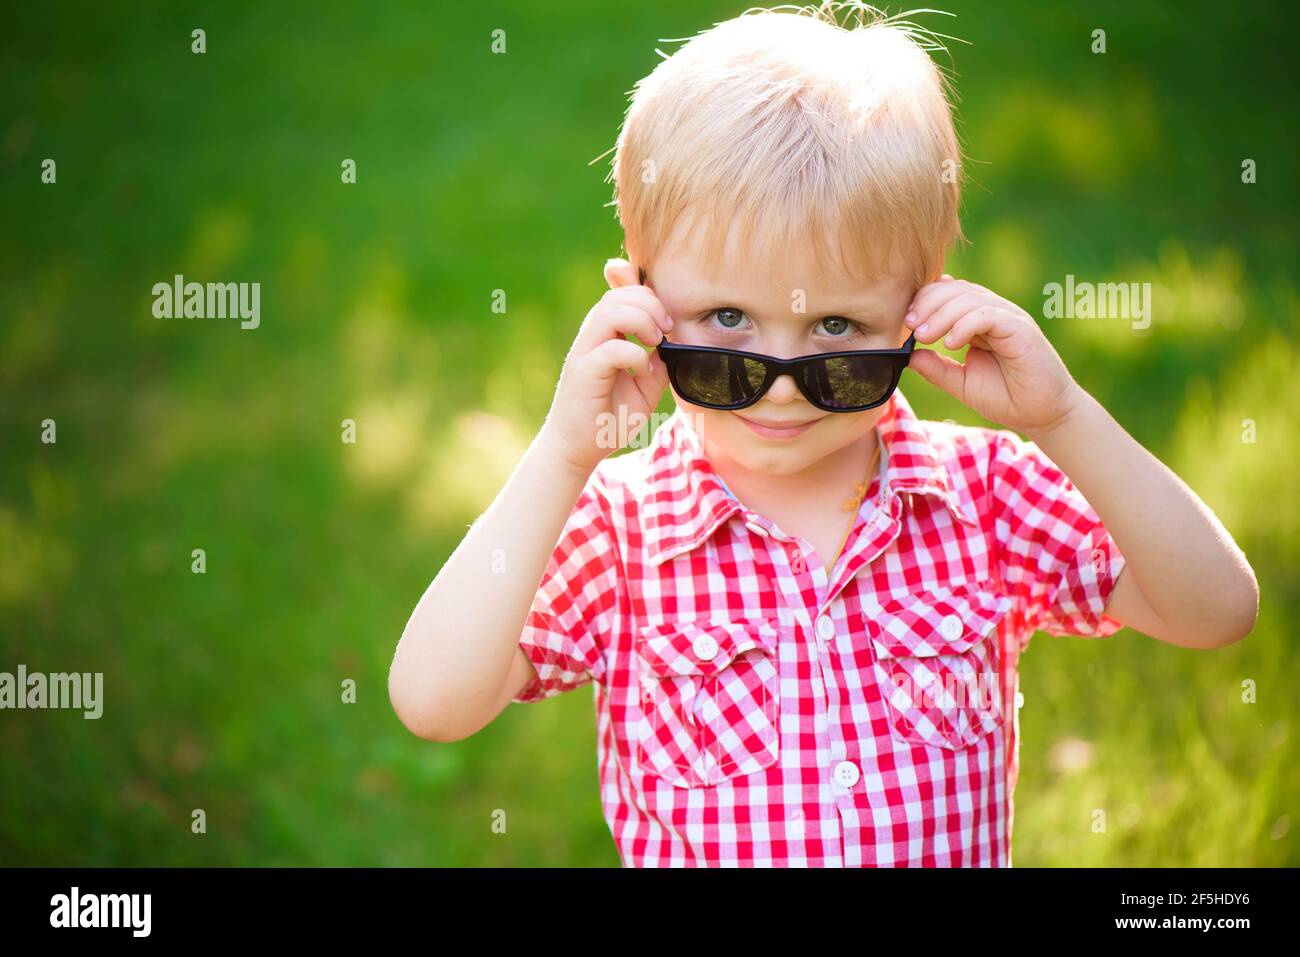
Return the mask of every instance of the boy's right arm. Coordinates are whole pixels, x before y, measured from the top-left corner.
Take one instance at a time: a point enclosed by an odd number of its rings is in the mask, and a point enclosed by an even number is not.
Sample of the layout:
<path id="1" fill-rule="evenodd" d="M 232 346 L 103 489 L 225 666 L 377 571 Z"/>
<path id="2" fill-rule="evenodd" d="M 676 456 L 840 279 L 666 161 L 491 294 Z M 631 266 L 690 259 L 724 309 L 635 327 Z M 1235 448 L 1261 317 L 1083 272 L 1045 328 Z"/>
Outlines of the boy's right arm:
<path id="1" fill-rule="evenodd" d="M 447 742 L 469 736 L 493 720 L 534 675 L 532 664 L 519 647 L 519 639 L 549 559 L 593 469 L 611 450 L 597 443 L 601 414 L 650 415 L 667 385 L 666 371 L 658 355 L 625 338 L 630 333 L 648 345 L 657 345 L 672 322 L 651 290 L 638 284 L 625 262 L 605 267 L 612 288 L 588 314 L 567 357 L 548 418 L 496 499 L 475 523 L 421 597 L 398 644 L 389 673 L 390 700 L 401 721 L 417 736 Z M 507 573 L 493 573 L 504 553 Z"/>
<path id="2" fill-rule="evenodd" d="M 390 700 L 401 721 L 416 735 L 433 740 L 454 740 L 470 735 L 494 718 L 506 704 L 498 699 L 506 676 L 520 667 L 512 662 L 522 654 L 517 642 L 546 562 L 587 479 L 548 447 L 544 428 L 533 442 L 495 501 L 472 527 L 420 599 L 397 646 L 389 677 Z M 506 575 L 492 572 L 499 565 L 498 548 L 506 555 Z"/>

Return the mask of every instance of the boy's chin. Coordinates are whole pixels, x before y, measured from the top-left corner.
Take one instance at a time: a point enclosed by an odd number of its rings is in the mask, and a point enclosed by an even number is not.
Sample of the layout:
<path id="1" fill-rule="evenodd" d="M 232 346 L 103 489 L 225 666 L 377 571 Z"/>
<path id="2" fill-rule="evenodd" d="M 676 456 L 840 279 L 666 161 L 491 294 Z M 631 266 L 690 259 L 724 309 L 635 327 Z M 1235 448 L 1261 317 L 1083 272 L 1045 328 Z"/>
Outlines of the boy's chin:
<path id="1" fill-rule="evenodd" d="M 810 450 L 801 450 L 789 448 L 780 450 L 748 449 L 733 451 L 732 457 L 739 464 L 751 473 L 777 477 L 795 474 L 805 470 L 820 460 L 821 456 L 815 454 Z"/>
<path id="2" fill-rule="evenodd" d="M 736 463 L 752 473 L 774 476 L 784 476 L 799 473 L 814 465 L 829 453 L 822 442 L 805 439 L 798 439 L 778 444 L 747 436 L 737 436 L 725 450 Z"/>

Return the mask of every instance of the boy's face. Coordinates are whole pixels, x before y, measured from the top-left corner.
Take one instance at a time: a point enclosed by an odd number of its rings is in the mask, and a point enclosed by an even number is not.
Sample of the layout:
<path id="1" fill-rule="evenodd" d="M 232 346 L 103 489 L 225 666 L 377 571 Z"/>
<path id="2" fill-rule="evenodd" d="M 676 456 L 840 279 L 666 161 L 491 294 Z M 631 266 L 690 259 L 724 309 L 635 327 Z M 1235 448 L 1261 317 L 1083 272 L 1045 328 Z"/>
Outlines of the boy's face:
<path id="1" fill-rule="evenodd" d="M 809 249 L 790 247 L 776 270 L 764 271 L 728 242 L 717 277 L 707 277 L 700 268 L 699 238 L 686 220 L 680 224 L 653 263 L 647 281 L 674 321 L 669 337 L 675 343 L 733 348 L 783 358 L 843 350 L 900 348 L 908 337 L 903 319 L 916 289 L 910 281 L 895 276 L 859 281 L 838 272 L 832 264 L 820 265 Z M 674 392 L 678 406 L 700 419 L 708 448 L 721 452 L 747 471 L 772 475 L 799 474 L 869 434 L 886 406 L 855 413 L 829 413 L 809 403 L 789 375 L 779 377 L 758 403 L 736 411 L 711 410 L 688 403 Z"/>

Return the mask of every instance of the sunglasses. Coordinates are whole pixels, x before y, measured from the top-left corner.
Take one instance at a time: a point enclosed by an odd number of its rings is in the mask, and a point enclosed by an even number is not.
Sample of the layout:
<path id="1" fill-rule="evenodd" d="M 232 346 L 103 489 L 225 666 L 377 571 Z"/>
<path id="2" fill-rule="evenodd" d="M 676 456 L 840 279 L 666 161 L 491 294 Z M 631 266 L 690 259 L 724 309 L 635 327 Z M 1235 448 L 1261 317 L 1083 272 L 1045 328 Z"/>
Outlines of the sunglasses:
<path id="1" fill-rule="evenodd" d="M 859 412 L 882 405 L 894 393 L 915 345 L 913 333 L 901 348 L 847 351 L 815 354 L 787 359 L 725 348 L 687 345 L 661 341 L 657 349 L 667 368 L 669 379 L 678 395 L 691 404 L 718 410 L 739 410 L 757 403 L 780 375 L 790 375 L 806 399 L 817 408 L 830 412 Z"/>

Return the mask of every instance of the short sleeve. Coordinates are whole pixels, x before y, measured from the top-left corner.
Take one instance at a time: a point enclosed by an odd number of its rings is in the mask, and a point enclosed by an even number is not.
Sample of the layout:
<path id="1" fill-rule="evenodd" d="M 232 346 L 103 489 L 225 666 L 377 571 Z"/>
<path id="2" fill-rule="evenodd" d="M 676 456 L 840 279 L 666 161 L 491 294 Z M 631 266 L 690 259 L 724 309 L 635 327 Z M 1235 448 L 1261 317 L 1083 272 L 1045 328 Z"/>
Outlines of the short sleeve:
<path id="1" fill-rule="evenodd" d="M 1055 635 L 1107 637 L 1123 627 L 1121 622 L 1106 615 L 1105 609 L 1125 561 L 1097 514 L 1065 474 L 1035 445 L 1008 431 L 1000 431 L 990 471 L 990 485 L 999 570 L 1004 585 L 1021 617 L 1022 649 L 1036 630 Z"/>
<path id="2" fill-rule="evenodd" d="M 599 490 L 593 475 L 576 503 L 550 557 L 521 634 L 519 646 L 528 656 L 538 674 L 511 701 L 523 703 L 542 700 L 604 678 L 610 626 L 618 606 L 618 551 L 610 519 L 608 502 Z"/>

